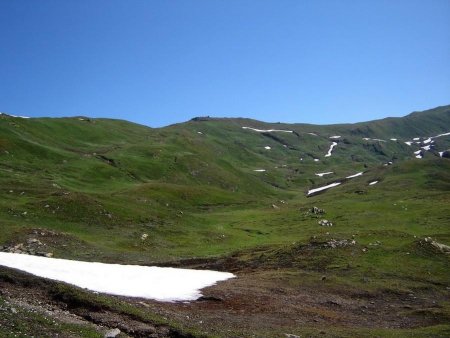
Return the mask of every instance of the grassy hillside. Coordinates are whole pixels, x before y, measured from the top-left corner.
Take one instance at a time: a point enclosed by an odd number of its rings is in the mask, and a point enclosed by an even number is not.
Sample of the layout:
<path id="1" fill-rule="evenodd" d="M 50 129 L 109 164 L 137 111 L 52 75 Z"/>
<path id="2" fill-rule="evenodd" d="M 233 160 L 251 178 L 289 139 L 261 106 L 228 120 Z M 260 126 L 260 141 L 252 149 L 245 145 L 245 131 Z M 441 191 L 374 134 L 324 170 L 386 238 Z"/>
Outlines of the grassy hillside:
<path id="1" fill-rule="evenodd" d="M 347 125 L 318 126 L 299 124 L 267 123 L 245 119 L 197 118 L 185 123 L 154 129 L 124 121 L 81 117 L 54 119 L 26 119 L 0 115 L 0 244 L 6 251 L 21 243 L 24 250 L 65 258 L 138 264 L 158 264 L 210 268 L 236 272 L 239 278 L 213 291 L 213 296 L 225 299 L 217 309 L 227 320 L 220 322 L 208 304 L 203 307 L 195 303 L 185 308 L 151 303 L 144 311 L 170 316 L 182 330 L 220 336 L 278 336 L 287 332 L 294 334 L 318 334 L 327 326 L 329 336 L 429 335 L 444 336 L 449 332 L 449 255 L 439 245 L 450 245 L 450 160 L 438 154 L 450 148 L 450 135 L 437 136 L 450 132 L 450 105 L 404 117 Z M 244 303 L 226 303 L 252 295 L 260 312 L 244 311 Z M 405 317 L 404 321 L 391 320 L 382 304 L 390 304 Z M 293 298 L 285 313 L 276 305 L 283 293 Z M 307 195 L 308 190 L 337 182 L 341 185 L 316 194 Z M 311 304 L 305 307 L 305 298 L 294 302 L 300 289 L 311 295 Z M 185 319 L 184 310 L 187 317 L 200 316 L 206 326 Z M 29 324 L 47 330 L 37 315 Z M 372 312 L 371 302 L 379 303 L 379 312 Z M 334 226 L 323 226 L 318 223 L 326 218 Z M 96 328 L 80 329 L 86 337 Z M 404 303 L 411 293 L 417 298 L 411 303 Z M 313 206 L 323 209 L 325 213 L 312 213 Z M 313 294 L 323 295 L 324 301 L 313 300 Z M 10 285 L 5 271 L 0 281 Z M 331 155 L 325 157 L 334 141 Z M 379 321 L 369 319 L 378 313 Z M 361 171 L 361 176 L 346 178 Z M 4 301 L 0 292 L 0 309 Z M 135 312 L 139 306 L 131 302 Z"/>

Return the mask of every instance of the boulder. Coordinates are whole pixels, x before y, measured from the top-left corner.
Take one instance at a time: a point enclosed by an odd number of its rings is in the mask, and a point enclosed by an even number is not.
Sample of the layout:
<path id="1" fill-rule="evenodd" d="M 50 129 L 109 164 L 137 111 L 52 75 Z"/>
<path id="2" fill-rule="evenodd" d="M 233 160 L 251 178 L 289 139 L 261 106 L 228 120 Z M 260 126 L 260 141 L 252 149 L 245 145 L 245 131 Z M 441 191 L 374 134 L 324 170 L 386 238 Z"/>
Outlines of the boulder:
<path id="1" fill-rule="evenodd" d="M 114 338 L 118 336 L 121 332 L 120 329 L 116 328 L 114 329 L 109 330 L 105 333 L 104 337 L 107 338 Z"/>

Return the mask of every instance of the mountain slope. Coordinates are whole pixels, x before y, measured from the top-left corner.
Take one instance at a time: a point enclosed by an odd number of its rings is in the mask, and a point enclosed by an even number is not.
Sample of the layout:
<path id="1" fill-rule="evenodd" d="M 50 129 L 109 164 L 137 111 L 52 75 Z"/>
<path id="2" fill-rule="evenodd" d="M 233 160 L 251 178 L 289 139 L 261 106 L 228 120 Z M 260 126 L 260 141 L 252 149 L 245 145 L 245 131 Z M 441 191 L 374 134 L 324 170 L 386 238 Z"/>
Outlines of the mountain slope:
<path id="1" fill-rule="evenodd" d="M 0 268 L 0 336 L 18 334 L 21 326 L 45 336 L 53 332 L 74 337 L 73 330 L 87 336 L 100 336 L 98 326 L 50 326 L 46 324 L 47 312 L 32 317 L 26 310 L 46 303 L 82 317 L 85 321 L 113 328 L 117 325 L 130 336 L 149 336 L 156 326 L 162 329 L 157 332 L 196 332 L 193 336 L 281 337 L 288 332 L 296 335 L 365 336 L 446 336 L 450 329 L 449 262 L 445 247 L 450 244 L 450 161 L 439 154 L 450 147 L 450 106 L 406 116 L 356 124 L 321 126 L 259 122 L 254 120 L 197 118 L 185 123 L 154 129 L 124 121 L 81 117 L 54 119 L 24 119 L 0 114 L 0 250 L 52 255 L 56 257 L 127 264 L 154 264 L 233 271 L 239 278 L 206 290 L 204 300 L 187 304 L 162 304 L 157 302 L 126 299 L 119 300 L 56 283 L 37 282 L 36 278 Z M 9 308 L 12 303 L 21 311 L 11 326 L 12 316 L 2 316 L 2 308 Z"/>

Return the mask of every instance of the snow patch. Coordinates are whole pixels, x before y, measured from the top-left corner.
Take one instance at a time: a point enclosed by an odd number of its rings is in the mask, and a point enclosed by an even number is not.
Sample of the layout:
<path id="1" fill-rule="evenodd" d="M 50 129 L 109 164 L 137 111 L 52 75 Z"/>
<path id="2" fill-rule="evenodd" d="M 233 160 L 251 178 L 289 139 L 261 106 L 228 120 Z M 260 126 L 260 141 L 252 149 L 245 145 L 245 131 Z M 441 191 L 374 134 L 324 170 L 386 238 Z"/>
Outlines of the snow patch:
<path id="1" fill-rule="evenodd" d="M 338 143 L 334 142 L 333 141 L 329 149 L 327 155 L 326 153 L 325 157 L 330 157 L 333 149 Z"/>
<path id="2" fill-rule="evenodd" d="M 248 127 L 242 127 L 243 129 L 247 129 L 252 130 L 258 132 L 280 132 L 293 133 L 293 131 L 287 130 L 283 130 L 271 129 L 265 130 L 259 129 Z"/>
<path id="3" fill-rule="evenodd" d="M 331 136 L 328 138 L 333 139 L 337 139 L 341 138 L 341 136 L 335 135 L 336 136 Z"/>
<path id="4" fill-rule="evenodd" d="M 419 159 L 421 159 L 423 157 L 420 153 L 419 155 L 414 156 Z"/>
<path id="5" fill-rule="evenodd" d="M 439 152 L 439 156 L 442 157 L 444 152 Z"/>
<path id="6" fill-rule="evenodd" d="M 263 169 L 255 169 L 252 171 L 259 172 L 264 172 L 267 170 Z"/>
<path id="7" fill-rule="evenodd" d="M 432 142 L 431 141 L 433 140 L 430 138 L 427 139 L 422 142 L 425 144 Z"/>
<path id="8" fill-rule="evenodd" d="M 375 141 L 382 142 L 386 142 L 386 140 L 380 139 L 375 138 L 377 139 L 365 138 L 363 138 L 363 140 L 368 141 L 370 140 Z"/>
<path id="9" fill-rule="evenodd" d="M 450 135 L 450 132 L 446 133 L 440 134 L 439 135 L 432 137 L 434 138 L 438 138 L 443 136 L 447 136 Z"/>
<path id="10" fill-rule="evenodd" d="M 24 116 L 20 116 L 4 113 L 0 112 L 0 115 L 4 115 L 17 118 L 29 119 L 31 117 Z"/>
<path id="11" fill-rule="evenodd" d="M 317 173 L 314 175 L 320 176 L 318 177 L 323 177 L 325 175 L 333 174 L 333 172 L 325 172 L 323 173 Z"/>
<path id="12" fill-rule="evenodd" d="M 370 185 L 374 185 L 378 183 L 378 181 L 373 181 L 368 184 Z"/>
<path id="13" fill-rule="evenodd" d="M 341 182 L 336 182 L 325 186 L 309 190 L 307 194 L 308 195 L 310 195 L 317 192 L 329 189 L 330 188 L 337 186 L 341 184 Z"/>
<path id="14" fill-rule="evenodd" d="M 270 146 L 266 146 L 264 147 L 266 150 L 270 150 L 272 148 Z"/>
<path id="15" fill-rule="evenodd" d="M 315 133 L 309 132 L 307 134 L 315 136 L 319 136 Z"/>
<path id="16" fill-rule="evenodd" d="M 406 145 L 411 146 L 413 142 L 409 141 L 405 142 L 405 144 L 408 144 Z"/>
<path id="17" fill-rule="evenodd" d="M 358 172 L 358 173 L 345 177 L 348 179 L 357 177 L 363 175 L 363 172 Z"/>
<path id="18" fill-rule="evenodd" d="M 421 148 L 427 151 L 429 151 L 431 146 L 432 145 L 428 145 L 421 147 Z"/>
<path id="19" fill-rule="evenodd" d="M 314 159 L 315 162 L 318 162 L 320 160 L 318 159 Z"/>
<path id="20" fill-rule="evenodd" d="M 393 141 L 397 141 L 399 139 L 395 138 L 392 138 L 389 140 Z"/>
<path id="21" fill-rule="evenodd" d="M 418 137 L 415 138 L 413 138 L 413 141 L 417 141 L 421 139 Z"/>
<path id="22" fill-rule="evenodd" d="M 421 153 L 421 150 L 418 150 L 413 153 L 416 155 Z"/>
<path id="23" fill-rule="evenodd" d="M 202 295 L 200 289 L 231 278 L 236 277 L 233 274 L 208 270 L 199 270 L 153 267 L 134 265 L 128 265 L 110 264 L 50 258 L 20 254 L 0 252 L 0 265 L 25 271 L 34 275 L 72 284 L 76 286 L 98 292 L 115 295 L 131 297 L 139 297 L 169 302 L 178 301 L 189 301 L 198 299 Z"/>

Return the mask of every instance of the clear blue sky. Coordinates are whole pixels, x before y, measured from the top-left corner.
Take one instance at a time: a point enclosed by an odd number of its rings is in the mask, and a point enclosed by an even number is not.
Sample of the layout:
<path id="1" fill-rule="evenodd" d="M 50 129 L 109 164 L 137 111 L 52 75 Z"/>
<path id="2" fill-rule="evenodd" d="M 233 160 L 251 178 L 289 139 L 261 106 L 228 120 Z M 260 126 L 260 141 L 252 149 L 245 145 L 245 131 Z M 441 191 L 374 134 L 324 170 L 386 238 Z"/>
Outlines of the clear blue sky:
<path id="1" fill-rule="evenodd" d="M 421 110 L 450 103 L 450 0 L 332 0 L 326 1 L 250 0 L 119 0 L 0 0 L 0 111 L 29 116 L 87 116 L 121 118 L 152 126 L 161 126 L 204 115 L 232 117 L 241 116 L 270 121 L 321 123 L 354 122 L 390 116 L 401 116 L 415 110 Z"/>

